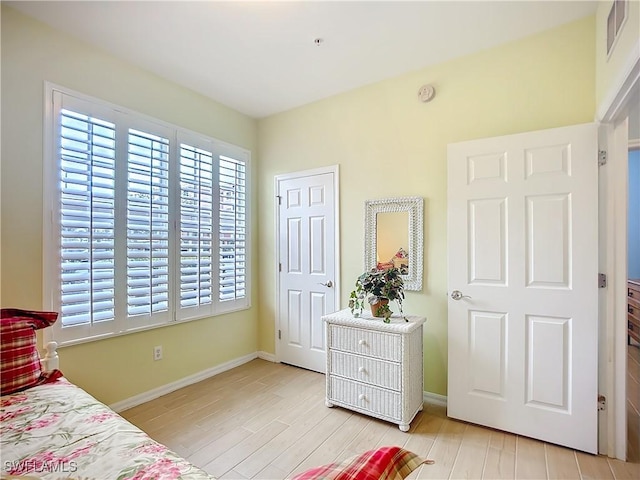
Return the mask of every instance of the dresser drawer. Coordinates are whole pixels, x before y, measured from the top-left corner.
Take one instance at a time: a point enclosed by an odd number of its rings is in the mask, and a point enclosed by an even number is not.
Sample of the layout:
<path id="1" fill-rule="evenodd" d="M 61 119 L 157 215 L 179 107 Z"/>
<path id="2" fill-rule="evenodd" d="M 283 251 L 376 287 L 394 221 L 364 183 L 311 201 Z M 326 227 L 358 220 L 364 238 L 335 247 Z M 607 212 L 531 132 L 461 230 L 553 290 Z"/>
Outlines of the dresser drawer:
<path id="1" fill-rule="evenodd" d="M 633 322 L 631 318 L 632 317 L 629 317 L 628 326 L 628 336 L 638 342 L 640 342 L 640 322 Z"/>
<path id="2" fill-rule="evenodd" d="M 640 333 L 640 309 L 629 305 L 628 308 L 628 325 L 629 331 L 633 331 L 637 337 Z"/>
<path id="3" fill-rule="evenodd" d="M 363 411 L 368 412 L 376 416 L 398 421 L 401 420 L 402 404 L 401 395 L 397 392 L 381 389 L 363 384 L 352 380 L 348 380 L 337 377 L 331 377 L 329 397 L 330 401 L 338 405 L 342 405 L 354 408 Z"/>
<path id="4" fill-rule="evenodd" d="M 385 360 L 395 361 L 399 362 L 402 357 L 402 343 L 400 335 L 380 332 L 338 325 L 330 325 L 330 335 L 329 348 L 336 350 L 374 357 Z"/>
<path id="5" fill-rule="evenodd" d="M 397 363 L 379 360 L 372 358 L 363 356 L 359 356 L 334 350 L 330 350 L 330 374 L 335 375 L 385 388 L 392 389 L 399 392 L 401 388 L 401 365 Z"/>
<path id="6" fill-rule="evenodd" d="M 634 307 L 640 311 L 640 290 L 639 290 L 634 287 L 629 287 L 628 290 L 628 304 Z"/>

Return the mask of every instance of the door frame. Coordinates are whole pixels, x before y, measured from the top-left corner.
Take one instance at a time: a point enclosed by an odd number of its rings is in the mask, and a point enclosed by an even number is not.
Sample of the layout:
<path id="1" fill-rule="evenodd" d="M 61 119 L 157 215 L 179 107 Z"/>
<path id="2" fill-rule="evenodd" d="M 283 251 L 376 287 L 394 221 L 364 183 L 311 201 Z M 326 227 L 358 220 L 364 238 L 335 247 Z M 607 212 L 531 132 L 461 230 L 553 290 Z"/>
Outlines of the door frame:
<path id="1" fill-rule="evenodd" d="M 339 165 L 336 165 L 301 171 L 292 172 L 275 176 L 274 181 L 274 185 L 275 199 L 274 203 L 275 215 L 275 224 L 274 228 L 275 234 L 275 263 L 274 267 L 275 273 L 275 301 L 276 307 L 275 311 L 276 317 L 274 336 L 275 348 L 275 359 L 276 363 L 280 363 L 280 344 L 278 336 L 278 332 L 281 328 L 280 295 L 280 272 L 278 267 L 281 261 L 280 256 L 280 237 L 279 233 L 280 213 L 278 198 L 280 182 L 293 179 L 331 173 L 333 174 L 334 200 L 334 221 L 335 235 L 334 244 L 335 250 L 334 265 L 335 279 L 333 280 L 335 291 L 335 311 L 339 310 L 340 306 L 341 291 L 340 252 L 340 220 L 339 215 L 340 211 L 339 196 Z"/>
<path id="2" fill-rule="evenodd" d="M 608 278 L 608 287 L 601 298 L 600 314 L 606 348 L 600 350 L 599 364 L 604 371 L 599 375 L 604 382 L 600 389 L 607 399 L 608 406 L 601 426 L 604 431 L 600 435 L 600 453 L 626 461 L 627 437 L 626 393 L 626 374 L 627 312 L 626 308 L 627 286 L 627 230 L 628 132 L 626 119 L 628 105 L 640 89 L 640 51 L 636 48 L 630 53 L 620 78 L 614 84 L 597 109 L 595 120 L 603 124 L 602 134 L 607 150 L 607 164 L 602 167 L 606 173 L 606 179 L 601 183 L 600 200 L 606 220 L 600 223 L 600 239 L 606 243 L 600 249 L 601 263 Z"/>

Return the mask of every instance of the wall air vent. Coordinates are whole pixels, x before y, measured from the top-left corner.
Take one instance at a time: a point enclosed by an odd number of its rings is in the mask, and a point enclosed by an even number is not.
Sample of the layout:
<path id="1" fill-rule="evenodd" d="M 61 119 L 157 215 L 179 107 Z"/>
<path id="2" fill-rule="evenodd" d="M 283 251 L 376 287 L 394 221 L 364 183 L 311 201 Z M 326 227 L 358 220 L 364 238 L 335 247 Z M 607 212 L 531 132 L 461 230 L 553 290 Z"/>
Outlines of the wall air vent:
<path id="1" fill-rule="evenodd" d="M 614 0 L 607 18 L 607 56 L 612 51 L 615 44 L 615 41 L 618 37 L 627 16 L 628 4 L 627 6 L 628 0 Z"/>

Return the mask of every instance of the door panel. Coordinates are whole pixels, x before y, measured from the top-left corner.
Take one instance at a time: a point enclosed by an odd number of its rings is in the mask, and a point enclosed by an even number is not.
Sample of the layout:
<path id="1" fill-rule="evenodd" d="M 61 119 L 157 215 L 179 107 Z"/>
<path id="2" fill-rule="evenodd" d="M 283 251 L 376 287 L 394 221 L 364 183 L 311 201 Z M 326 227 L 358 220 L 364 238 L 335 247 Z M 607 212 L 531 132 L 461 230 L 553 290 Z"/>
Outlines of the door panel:
<path id="1" fill-rule="evenodd" d="M 469 240 L 470 256 L 469 283 L 482 284 L 505 285 L 506 279 L 506 199 L 502 198 L 474 200 L 469 202 L 469 229 L 470 233 Z"/>
<path id="2" fill-rule="evenodd" d="M 571 386 L 569 382 L 570 362 L 569 348 L 571 344 L 570 331 L 571 319 L 531 315 L 527 315 L 527 390 L 526 395 L 527 403 L 531 406 L 556 409 L 563 412 L 568 412 L 569 405 L 568 398 L 571 393 Z"/>
<path id="3" fill-rule="evenodd" d="M 505 398 L 506 366 L 506 314 L 501 312 L 487 312 L 469 311 L 469 318 L 470 346 L 469 359 L 470 377 L 472 381 L 470 392 L 479 395 L 485 395 L 501 398 Z"/>
<path id="4" fill-rule="evenodd" d="M 527 275 L 527 286 L 532 287 L 559 288 L 570 288 L 570 272 L 569 263 L 571 258 L 570 223 L 571 216 L 569 194 L 560 194 L 558 195 L 543 195 L 526 198 L 526 230 L 525 235 L 527 247 L 527 259 L 526 263 Z"/>
<path id="5" fill-rule="evenodd" d="M 595 124 L 574 126 L 449 145 L 448 207 L 449 293 L 459 289 L 462 294 L 449 299 L 448 415 L 452 417 L 594 453 L 597 449 L 597 316 L 598 312 L 597 149 Z"/>
<path id="6" fill-rule="evenodd" d="M 288 273 L 302 273 L 301 256 L 301 218 L 288 218 L 287 221 L 287 259 Z"/>
<path id="7" fill-rule="evenodd" d="M 326 237 L 325 220 L 324 216 L 320 217 L 309 217 L 310 233 L 310 274 L 325 275 L 327 266 L 325 255 L 327 246 L 326 243 L 327 239 Z"/>
<path id="8" fill-rule="evenodd" d="M 310 342 L 309 346 L 310 350 L 317 352 L 322 352 L 322 359 L 326 360 L 324 354 L 326 350 L 325 345 L 325 330 L 323 322 L 312 322 L 310 328 Z M 327 294 L 323 292 L 311 292 L 311 318 L 319 318 L 331 312 L 327 310 Z"/>
<path id="9" fill-rule="evenodd" d="M 289 289 L 287 292 L 288 297 L 287 308 L 287 314 L 286 335 L 285 337 L 289 345 L 298 347 L 302 345 L 302 333 L 303 327 L 301 323 L 302 319 L 301 304 L 302 306 L 302 291 Z"/>

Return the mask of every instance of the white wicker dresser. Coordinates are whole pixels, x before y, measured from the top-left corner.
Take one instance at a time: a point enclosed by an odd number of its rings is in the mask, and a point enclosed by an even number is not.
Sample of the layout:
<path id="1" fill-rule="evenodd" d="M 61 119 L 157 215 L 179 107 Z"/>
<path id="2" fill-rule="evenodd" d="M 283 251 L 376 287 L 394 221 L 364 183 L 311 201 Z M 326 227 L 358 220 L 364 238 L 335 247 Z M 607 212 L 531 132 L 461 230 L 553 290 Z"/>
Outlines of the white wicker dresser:
<path id="1" fill-rule="evenodd" d="M 424 317 L 406 316 L 409 322 L 394 314 L 388 324 L 363 312 L 360 318 L 354 318 L 348 308 L 322 317 L 326 324 L 327 342 L 326 406 L 339 406 L 398 424 L 401 431 L 408 431 L 412 420 L 423 407 L 423 329 Z"/>

